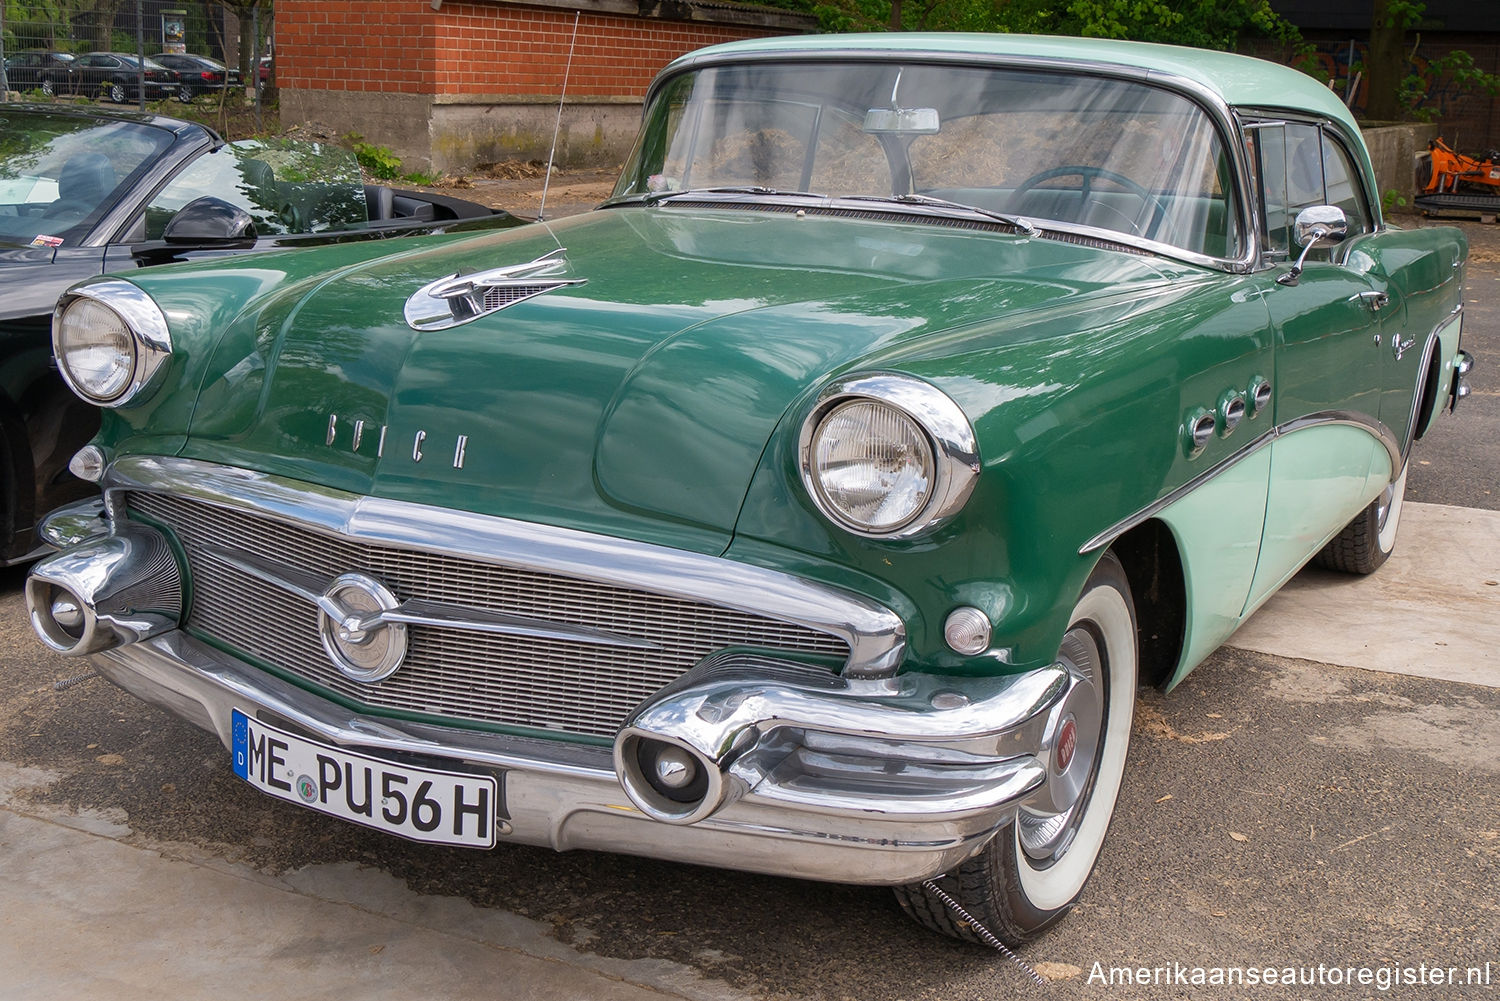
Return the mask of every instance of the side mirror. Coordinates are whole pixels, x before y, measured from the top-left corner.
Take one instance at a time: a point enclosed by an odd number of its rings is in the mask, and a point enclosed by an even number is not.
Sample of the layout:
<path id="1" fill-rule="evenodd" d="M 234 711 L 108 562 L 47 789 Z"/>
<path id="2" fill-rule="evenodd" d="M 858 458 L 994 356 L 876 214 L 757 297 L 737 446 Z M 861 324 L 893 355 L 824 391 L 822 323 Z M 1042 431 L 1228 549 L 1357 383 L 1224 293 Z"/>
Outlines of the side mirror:
<path id="1" fill-rule="evenodd" d="M 252 217 L 243 209 L 217 197 L 205 196 L 189 202 L 169 221 L 163 233 L 163 239 L 170 244 L 213 244 L 238 243 L 256 240 L 257 232 Z"/>
<path id="2" fill-rule="evenodd" d="M 1306 208 L 1300 211 L 1294 222 L 1294 241 L 1304 248 L 1296 263 L 1290 271 L 1276 280 L 1280 285 L 1294 286 L 1298 284 L 1307 254 L 1315 248 L 1331 246 L 1344 240 L 1348 233 L 1348 220 L 1342 209 L 1332 205 L 1319 205 Z"/>

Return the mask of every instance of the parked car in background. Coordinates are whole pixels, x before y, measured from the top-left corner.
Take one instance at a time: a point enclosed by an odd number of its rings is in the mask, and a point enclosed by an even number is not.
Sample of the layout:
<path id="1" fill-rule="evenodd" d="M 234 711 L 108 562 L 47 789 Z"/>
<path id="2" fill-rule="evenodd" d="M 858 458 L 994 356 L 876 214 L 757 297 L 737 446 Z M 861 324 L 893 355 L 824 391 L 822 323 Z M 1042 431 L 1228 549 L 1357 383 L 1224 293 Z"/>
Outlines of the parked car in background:
<path id="1" fill-rule="evenodd" d="M 240 84 L 240 72 L 211 57 L 189 54 L 157 53 L 150 58 L 178 73 L 182 92 L 190 99 L 227 88 L 238 88 Z"/>
<path id="2" fill-rule="evenodd" d="M 385 237 L 517 225 L 519 220 L 473 202 L 364 184 L 352 154 L 336 147 L 287 141 L 226 142 L 205 127 L 165 117 L 48 106 L 7 105 L 0 109 L 0 565 L 33 556 L 38 547 L 34 529 L 40 515 L 68 499 L 97 491 L 67 472 L 67 460 L 98 428 L 98 412 L 73 397 L 51 363 L 49 328 L 54 305 L 64 288 L 84 277 L 179 261 L 239 254 L 255 250 L 365 241 Z"/>
<path id="3" fill-rule="evenodd" d="M 181 100 L 191 100 L 191 95 L 183 92 L 178 72 L 147 57 L 143 62 L 139 56 L 127 53 L 95 52 L 78 56 L 71 64 L 46 71 L 41 75 L 41 89 L 47 96 L 70 95 L 84 95 L 119 103 L 138 101 L 143 91 L 146 101 L 155 101 L 175 97 Z"/>
<path id="4" fill-rule="evenodd" d="M 7 81 L 11 90 L 22 92 L 40 89 L 45 75 L 48 71 L 65 72 L 75 59 L 73 54 L 49 50 L 24 50 L 8 55 L 5 60 Z"/>
<path id="5" fill-rule="evenodd" d="M 1307 561 L 1369 573 L 1393 551 L 1414 444 L 1467 390 L 1461 336 L 1467 244 L 1457 229 L 1390 227 L 1358 124 L 1330 90 L 1292 69 L 1236 55 L 1095 39 L 891 34 L 767 39 L 710 48 L 672 62 L 647 91 L 642 131 L 612 197 L 594 212 L 528 228 L 233 260 L 86 281 L 65 293 L 53 324 L 57 363 L 81 400 L 107 408 L 100 433 L 72 462 L 105 489 L 105 514 L 64 510 L 43 531 L 64 550 L 34 567 L 25 592 L 37 635 L 126 689 L 218 735 L 236 775 L 267 795 L 412 840 L 485 849 L 513 843 L 614 851 L 812 879 L 890 885 L 915 920 L 961 939 L 1024 941 L 1069 912 L 1101 854 L 1124 772 L 1138 685 L 1173 688 Z"/>

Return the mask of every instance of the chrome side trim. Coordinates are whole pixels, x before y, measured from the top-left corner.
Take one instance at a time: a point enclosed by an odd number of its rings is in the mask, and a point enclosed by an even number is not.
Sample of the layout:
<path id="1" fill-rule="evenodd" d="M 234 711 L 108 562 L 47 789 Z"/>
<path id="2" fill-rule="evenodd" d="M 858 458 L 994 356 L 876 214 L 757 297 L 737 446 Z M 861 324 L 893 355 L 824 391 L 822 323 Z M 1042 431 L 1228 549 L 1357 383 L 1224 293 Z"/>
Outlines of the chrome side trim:
<path id="1" fill-rule="evenodd" d="M 1245 445 L 1222 462 L 1174 489 L 1135 513 L 1117 522 L 1084 543 L 1078 550 L 1080 555 L 1085 555 L 1108 545 L 1127 532 L 1155 516 L 1169 506 L 1281 437 L 1311 428 L 1332 425 L 1356 427 L 1367 431 L 1378 438 L 1388 454 L 1393 472 L 1392 479 L 1398 476 L 1404 460 L 1401 447 L 1392 431 L 1383 423 L 1366 415 L 1344 411 L 1324 411 L 1298 418 L 1269 430 Z"/>
<path id="2" fill-rule="evenodd" d="M 445 508 L 353 494 L 272 475 L 199 461 L 168 457 L 128 456 L 114 462 L 104 477 L 107 496 L 130 490 L 169 493 L 221 507 L 250 511 L 274 520 L 357 539 L 518 568 L 544 571 L 711 604 L 794 623 L 838 637 L 852 650 L 843 674 L 852 678 L 883 678 L 895 673 L 905 649 L 905 626 L 898 614 L 862 596 L 772 570 L 651 544 Z"/>

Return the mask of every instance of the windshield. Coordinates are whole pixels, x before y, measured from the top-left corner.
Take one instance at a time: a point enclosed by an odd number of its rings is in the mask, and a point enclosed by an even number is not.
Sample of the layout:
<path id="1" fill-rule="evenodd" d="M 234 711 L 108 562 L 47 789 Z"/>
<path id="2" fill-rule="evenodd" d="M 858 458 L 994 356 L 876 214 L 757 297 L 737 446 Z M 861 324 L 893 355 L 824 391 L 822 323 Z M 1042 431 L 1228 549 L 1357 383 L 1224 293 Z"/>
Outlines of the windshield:
<path id="1" fill-rule="evenodd" d="M 936 199 L 1035 221 L 1080 225 L 1156 241 L 1212 257 L 1237 257 L 1241 239 L 1225 148 L 1207 113 L 1181 95 L 1139 83 L 1087 75 L 885 62 L 759 63 L 705 69 L 673 78 L 657 94 L 613 197 L 657 200 L 675 192 L 716 188 L 754 188 L 837 197 Z"/>
<path id="2" fill-rule="evenodd" d="M 117 195 L 171 143 L 171 135 L 162 129 L 134 123 L 5 111 L 0 108 L 0 246 L 56 247 L 78 242 L 116 199 Z"/>
<path id="3" fill-rule="evenodd" d="M 364 227 L 368 220 L 366 199 L 359 166 L 353 153 L 342 148 L 294 140 L 270 138 L 232 143 L 196 159 L 150 200 L 131 239 L 160 240 L 168 225 L 182 208 L 200 198 L 210 197 L 229 202 L 249 213 L 259 236 L 314 233 Z"/>

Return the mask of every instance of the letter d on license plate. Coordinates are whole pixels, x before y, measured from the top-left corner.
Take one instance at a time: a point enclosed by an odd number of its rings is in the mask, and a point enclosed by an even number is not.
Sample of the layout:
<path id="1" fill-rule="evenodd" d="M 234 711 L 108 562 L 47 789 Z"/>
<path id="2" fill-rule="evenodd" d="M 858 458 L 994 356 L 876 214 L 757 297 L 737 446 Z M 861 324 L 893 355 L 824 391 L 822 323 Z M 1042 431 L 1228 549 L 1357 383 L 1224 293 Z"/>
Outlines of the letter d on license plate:
<path id="1" fill-rule="evenodd" d="M 489 848 L 495 846 L 499 783 L 491 776 L 437 770 L 396 763 L 310 741 L 261 722 L 236 709 L 232 713 L 232 754 L 235 773 L 267 794 L 334 816 L 417 841 L 468 847 Z"/>

